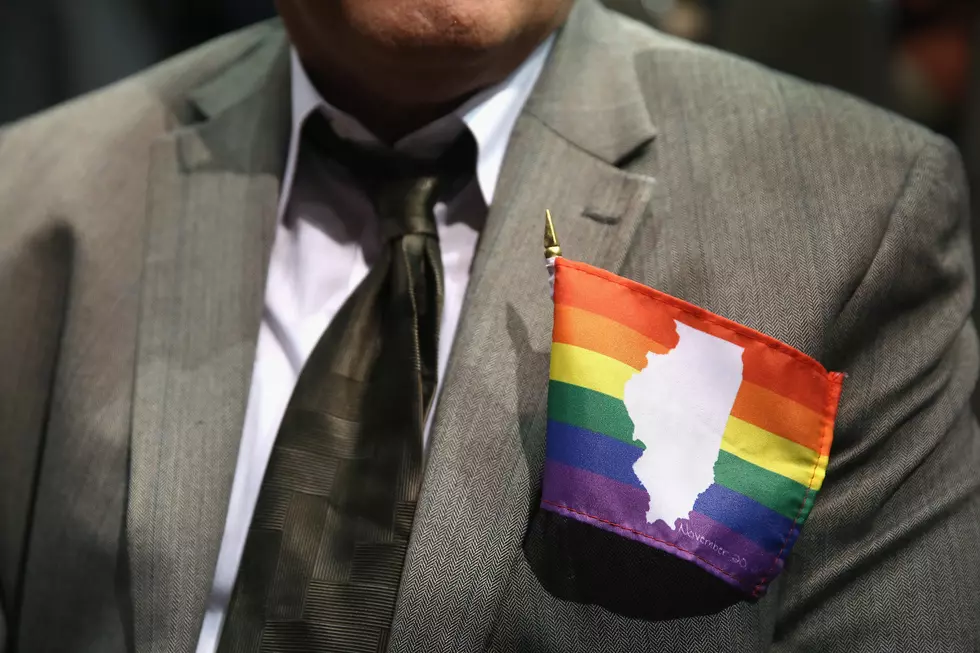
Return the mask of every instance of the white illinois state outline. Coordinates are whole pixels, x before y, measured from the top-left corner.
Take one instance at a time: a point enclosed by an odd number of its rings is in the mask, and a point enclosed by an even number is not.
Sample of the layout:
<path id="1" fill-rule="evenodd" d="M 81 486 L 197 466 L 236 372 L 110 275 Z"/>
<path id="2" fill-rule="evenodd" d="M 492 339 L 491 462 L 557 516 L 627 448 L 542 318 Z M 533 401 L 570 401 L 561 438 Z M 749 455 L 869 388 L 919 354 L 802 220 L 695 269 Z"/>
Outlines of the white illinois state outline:
<path id="1" fill-rule="evenodd" d="M 744 348 L 674 320 L 679 338 L 676 347 L 665 354 L 647 353 L 647 366 L 632 377 L 625 385 L 624 402 L 634 426 L 634 438 L 645 445 L 645 451 L 632 467 L 650 497 L 646 518 L 649 524 L 661 519 L 672 529 L 677 519 L 686 519 L 698 496 L 714 482 L 714 466 L 718 456 L 727 422 L 742 380 Z"/>

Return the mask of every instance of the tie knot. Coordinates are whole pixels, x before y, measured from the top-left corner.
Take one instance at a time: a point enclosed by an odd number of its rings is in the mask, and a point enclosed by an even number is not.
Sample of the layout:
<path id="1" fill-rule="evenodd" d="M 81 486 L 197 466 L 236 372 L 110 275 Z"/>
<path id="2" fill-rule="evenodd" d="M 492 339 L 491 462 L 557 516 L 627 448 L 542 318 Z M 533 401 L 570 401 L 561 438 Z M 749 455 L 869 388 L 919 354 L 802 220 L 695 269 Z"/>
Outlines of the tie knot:
<path id="1" fill-rule="evenodd" d="M 456 183 L 472 175 L 475 169 L 476 146 L 472 136 L 466 129 L 440 157 L 429 159 L 414 158 L 397 152 L 374 150 L 340 139 L 320 111 L 308 116 L 303 134 L 320 153 L 345 167 L 372 197 L 381 220 L 382 237 L 385 241 L 411 234 L 437 236 L 433 211 L 440 194 L 451 193 Z"/>
<path id="2" fill-rule="evenodd" d="M 432 175 L 397 178 L 385 181 L 376 190 L 375 201 L 381 222 L 382 239 L 386 241 L 411 234 L 437 236 L 434 214 L 434 209 L 441 183 L 440 178 Z"/>

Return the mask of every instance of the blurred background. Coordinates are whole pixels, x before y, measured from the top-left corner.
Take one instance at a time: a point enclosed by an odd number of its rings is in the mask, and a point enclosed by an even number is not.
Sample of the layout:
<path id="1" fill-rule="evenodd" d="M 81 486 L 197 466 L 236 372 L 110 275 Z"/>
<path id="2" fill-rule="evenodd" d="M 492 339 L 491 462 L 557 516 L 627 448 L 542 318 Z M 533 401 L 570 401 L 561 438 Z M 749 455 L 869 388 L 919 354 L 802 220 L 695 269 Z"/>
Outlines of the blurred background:
<path id="1" fill-rule="evenodd" d="M 980 0 L 605 0 L 610 7 L 671 33 L 745 56 L 779 70 L 841 89 L 908 116 L 951 138 L 961 148 L 973 187 L 975 252 L 980 231 Z M 273 16 L 272 0 L 0 0 L 0 125 L 114 81 L 215 36 Z"/>

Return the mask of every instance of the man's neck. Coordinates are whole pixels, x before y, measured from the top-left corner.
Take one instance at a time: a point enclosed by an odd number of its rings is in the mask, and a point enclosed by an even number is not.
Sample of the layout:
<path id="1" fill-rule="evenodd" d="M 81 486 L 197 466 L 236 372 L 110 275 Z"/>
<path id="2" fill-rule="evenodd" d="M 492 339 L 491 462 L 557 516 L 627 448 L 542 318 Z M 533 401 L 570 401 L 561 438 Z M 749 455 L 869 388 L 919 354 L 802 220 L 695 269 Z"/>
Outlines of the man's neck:
<path id="1" fill-rule="evenodd" d="M 499 51 L 482 53 L 465 61 L 443 62 L 408 65 L 388 59 L 365 57 L 354 67 L 350 57 L 338 58 L 332 51 L 317 57 L 318 50 L 299 35 L 291 35 L 294 46 L 312 83 L 327 102 L 355 118 L 381 140 L 391 143 L 453 111 L 479 92 L 501 82 L 514 72 L 549 35 L 528 35 L 523 43 L 510 43 Z"/>
<path id="2" fill-rule="evenodd" d="M 311 75 L 311 81 L 325 101 L 345 113 L 355 118 L 370 132 L 385 144 L 392 145 L 404 137 L 451 113 L 476 93 L 479 89 L 460 97 L 444 102 L 427 104 L 423 103 L 405 104 L 393 102 L 388 98 L 374 97 L 370 93 L 360 92 L 352 92 L 349 86 L 332 85 L 321 77 L 315 77 Z"/>

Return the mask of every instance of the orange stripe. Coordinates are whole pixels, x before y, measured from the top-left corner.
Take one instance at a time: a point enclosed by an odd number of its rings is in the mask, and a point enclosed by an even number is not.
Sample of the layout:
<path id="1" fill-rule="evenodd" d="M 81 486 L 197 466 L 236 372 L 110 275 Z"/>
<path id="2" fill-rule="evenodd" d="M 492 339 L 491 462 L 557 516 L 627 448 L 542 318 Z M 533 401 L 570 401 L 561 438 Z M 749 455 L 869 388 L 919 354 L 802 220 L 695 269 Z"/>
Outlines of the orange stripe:
<path id="1" fill-rule="evenodd" d="M 753 383 L 822 415 L 827 408 L 828 374 L 815 360 L 772 338 L 678 299 L 597 268 L 559 258 L 555 297 L 556 305 L 571 306 L 605 317 L 637 332 L 668 349 L 674 348 L 678 342 L 675 320 L 743 347 L 743 380 Z"/>
<path id="2" fill-rule="evenodd" d="M 678 310 L 674 317 L 680 322 L 743 347 L 743 380 L 748 381 L 821 414 L 826 409 L 827 386 L 828 378 L 826 372 L 820 373 L 764 341 L 735 332 L 726 326 L 698 319 Z"/>
<path id="3" fill-rule="evenodd" d="M 818 452 L 821 448 L 823 419 L 821 415 L 794 401 L 743 379 L 730 415 L 769 432 Z"/>
<path id="4" fill-rule="evenodd" d="M 564 260 L 560 258 L 554 300 L 556 305 L 571 306 L 610 319 L 669 349 L 673 349 L 677 345 L 678 337 L 672 318 L 668 313 L 660 309 L 660 305 L 645 301 L 627 288 L 563 264 Z"/>
<path id="5" fill-rule="evenodd" d="M 619 323 L 602 316 L 577 308 L 565 305 L 556 305 L 553 338 L 554 342 L 573 345 L 596 352 L 617 360 L 637 370 L 643 369 L 647 365 L 646 357 L 647 353 L 664 354 L 668 351 L 666 347 Z"/>

